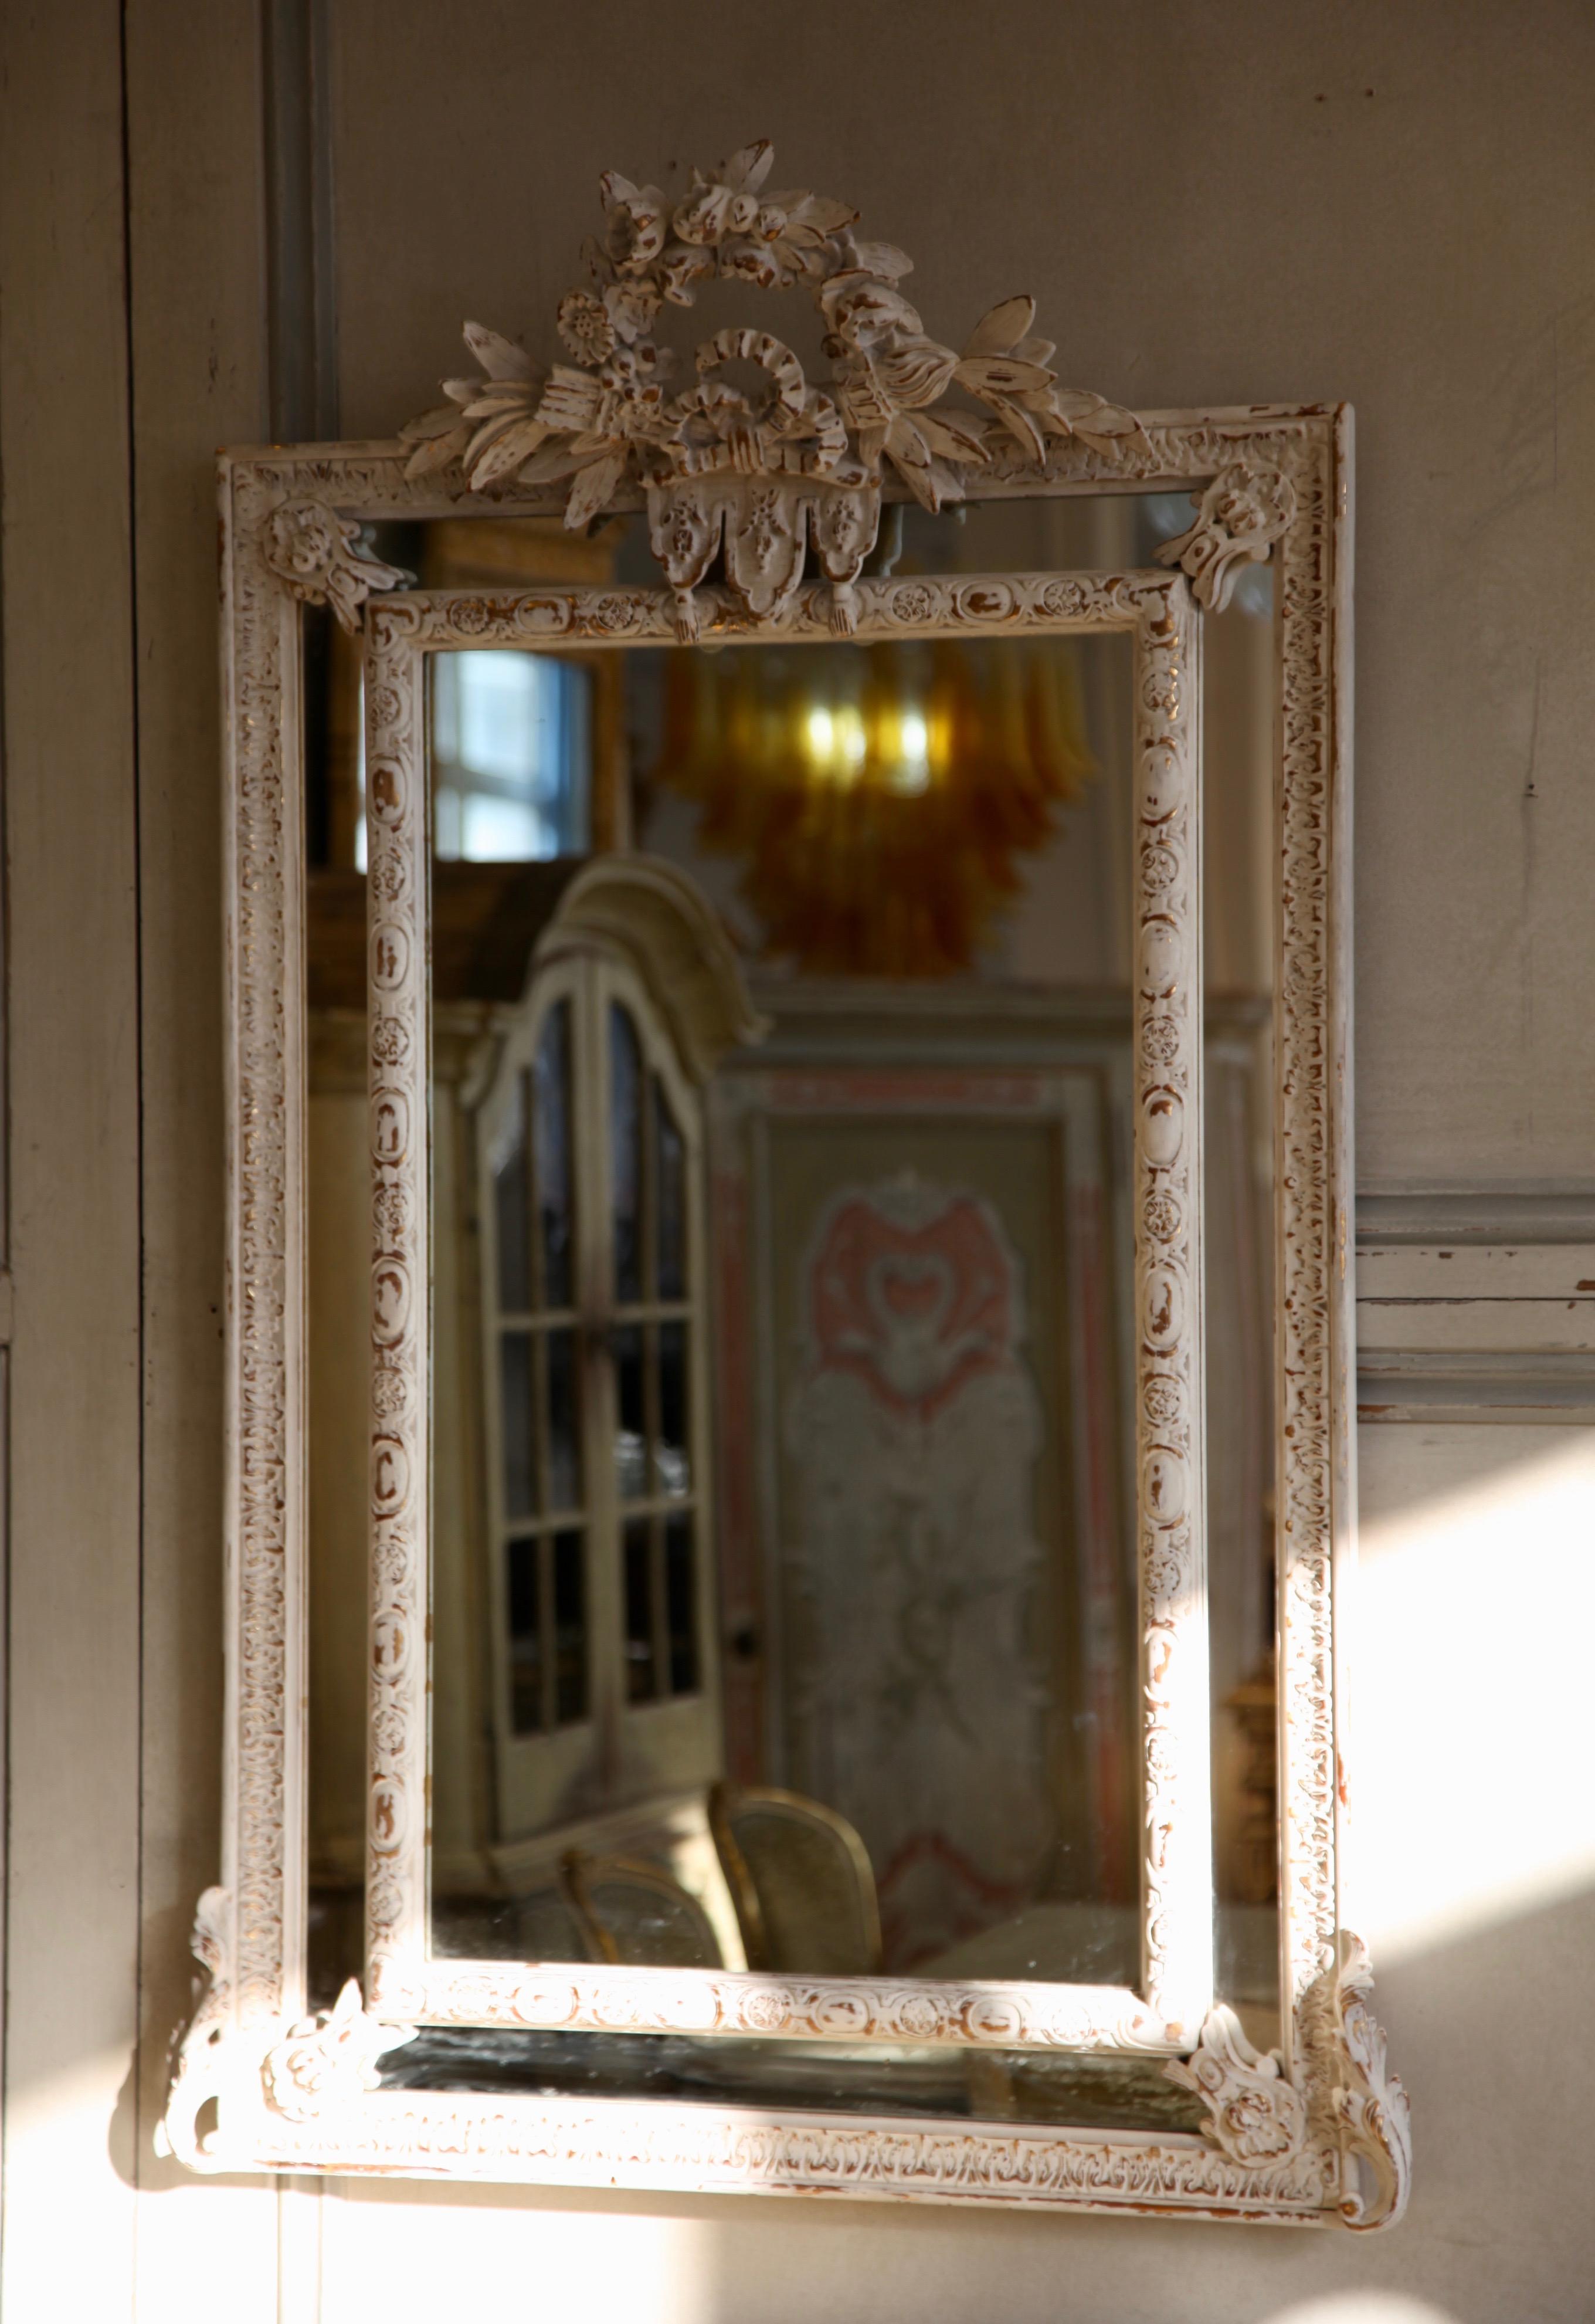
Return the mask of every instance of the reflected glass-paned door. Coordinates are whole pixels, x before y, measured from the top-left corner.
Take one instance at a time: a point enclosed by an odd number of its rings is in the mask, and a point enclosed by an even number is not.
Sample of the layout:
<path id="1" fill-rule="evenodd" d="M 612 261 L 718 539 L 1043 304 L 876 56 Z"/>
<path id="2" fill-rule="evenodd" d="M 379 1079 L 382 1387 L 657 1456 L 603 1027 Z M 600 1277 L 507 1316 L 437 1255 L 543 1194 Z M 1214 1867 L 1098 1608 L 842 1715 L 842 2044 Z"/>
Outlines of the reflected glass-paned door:
<path id="1" fill-rule="evenodd" d="M 501 1840 L 529 1837 L 555 1821 L 601 1813 L 710 1782 L 721 1772 L 720 1715 L 706 1478 L 709 1467 L 702 1252 L 700 1110 L 658 1007 L 629 965 L 596 953 L 567 956 L 539 973 L 511 1032 L 482 1115 L 486 1384 L 488 1388 L 496 1791 Z"/>

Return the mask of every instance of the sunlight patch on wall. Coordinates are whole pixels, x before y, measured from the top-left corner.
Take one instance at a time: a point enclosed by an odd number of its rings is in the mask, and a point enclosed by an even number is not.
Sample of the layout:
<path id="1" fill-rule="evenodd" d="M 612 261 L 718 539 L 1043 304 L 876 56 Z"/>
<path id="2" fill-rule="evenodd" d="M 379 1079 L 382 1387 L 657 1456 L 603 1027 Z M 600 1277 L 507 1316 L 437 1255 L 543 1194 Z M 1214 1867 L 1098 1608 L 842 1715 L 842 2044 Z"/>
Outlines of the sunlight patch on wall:
<path id="1" fill-rule="evenodd" d="M 1271 2313 L 1264 2324 L 1458 2324 L 1452 2311 L 1397 2292 L 1369 2290 L 1337 2293 L 1300 2302 Z"/>
<path id="2" fill-rule="evenodd" d="M 1360 1557 L 1351 1627 L 1351 1882 L 1348 1914 L 1387 1963 L 1595 1887 L 1595 1821 L 1589 1803 L 1588 1683 L 1581 1674 L 1595 1524 L 1595 1431 L 1438 1427 L 1363 1431 Z"/>

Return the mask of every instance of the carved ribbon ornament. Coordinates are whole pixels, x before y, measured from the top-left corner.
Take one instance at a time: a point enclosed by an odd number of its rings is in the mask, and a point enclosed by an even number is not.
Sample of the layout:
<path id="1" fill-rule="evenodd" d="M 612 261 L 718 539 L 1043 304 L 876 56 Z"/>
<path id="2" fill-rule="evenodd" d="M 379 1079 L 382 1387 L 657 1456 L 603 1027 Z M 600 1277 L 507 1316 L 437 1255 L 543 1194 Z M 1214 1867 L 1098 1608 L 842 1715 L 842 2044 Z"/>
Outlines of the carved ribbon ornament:
<path id="1" fill-rule="evenodd" d="M 601 180 L 605 235 L 584 246 L 595 289 L 568 290 L 557 311 L 559 334 L 573 360 L 540 373 L 520 347 L 473 323 L 465 331 L 481 375 L 445 383 L 446 404 L 405 427 L 410 478 L 460 464 L 474 491 L 569 478 L 565 523 L 579 530 L 628 488 L 645 493 L 653 549 L 676 594 L 679 634 L 697 634 L 694 592 L 721 552 L 733 596 L 755 622 L 773 619 L 792 602 L 811 549 L 833 590 L 834 628 L 850 634 L 857 620 L 853 586 L 875 540 L 886 467 L 932 512 L 963 495 L 965 474 L 1016 441 L 1026 462 L 1045 463 L 1048 438 L 1076 436 L 1109 457 L 1147 441 L 1137 417 L 1095 394 L 1059 385 L 1049 342 L 1032 337 L 1035 300 L 1010 297 L 990 310 L 958 352 L 932 338 L 899 286 L 912 262 L 894 244 L 859 238 L 853 208 L 806 191 L 765 193 L 773 149 L 761 140 L 693 182 L 679 203 L 611 171 Z M 670 394 L 674 354 L 654 337 L 664 305 L 691 306 L 700 284 L 717 278 L 763 290 L 807 287 L 820 312 L 833 377 L 816 387 L 784 342 L 753 328 L 725 328 L 696 347 L 693 384 Z M 975 408 L 943 403 L 955 387 Z"/>

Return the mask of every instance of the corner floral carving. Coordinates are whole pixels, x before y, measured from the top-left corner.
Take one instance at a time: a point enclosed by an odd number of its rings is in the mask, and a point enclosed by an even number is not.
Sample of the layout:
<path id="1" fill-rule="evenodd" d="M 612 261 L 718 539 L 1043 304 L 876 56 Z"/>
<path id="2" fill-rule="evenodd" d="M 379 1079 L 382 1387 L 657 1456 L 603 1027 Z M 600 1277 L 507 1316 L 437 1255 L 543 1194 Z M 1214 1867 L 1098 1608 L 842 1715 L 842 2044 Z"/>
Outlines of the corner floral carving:
<path id="1" fill-rule="evenodd" d="M 381 2087 L 380 2059 L 416 2038 L 415 2026 L 381 2022 L 364 2013 L 358 1984 L 353 1978 L 345 1985 L 333 2009 L 300 2020 L 266 2055 L 261 2070 L 267 2101 L 279 2115 L 292 2122 L 309 2121 L 330 2108 L 355 2102 Z"/>
<path id="2" fill-rule="evenodd" d="M 329 603 L 341 626 L 352 634 L 361 628 L 361 609 L 371 594 L 410 586 L 414 576 L 364 553 L 359 527 L 313 498 L 282 502 L 270 512 L 262 526 L 261 550 L 266 566 L 297 601 L 318 604 Z"/>
<path id="3" fill-rule="evenodd" d="M 473 323 L 465 331 L 481 375 L 445 383 L 446 404 L 404 427 L 410 479 L 460 465 L 473 490 L 570 479 L 564 521 L 580 530 L 628 485 L 647 493 L 653 549 L 676 592 L 680 634 L 698 630 L 692 595 L 724 545 L 727 582 L 755 622 L 775 618 L 793 599 L 810 543 L 834 592 L 834 627 L 847 634 L 855 622 L 853 586 L 877 537 L 883 464 L 931 512 L 963 496 L 966 475 L 1016 445 L 1025 464 L 1046 462 L 1049 438 L 1075 437 L 1109 458 L 1148 441 L 1136 416 L 1092 392 L 1064 387 L 1050 364 L 1054 345 L 1033 335 L 1034 299 L 1012 296 L 991 308 L 958 351 L 933 338 L 899 286 L 913 263 L 895 244 L 860 238 L 850 205 L 806 191 L 765 192 L 773 148 L 761 140 L 706 175 L 696 170 L 684 200 L 609 172 L 600 181 L 605 235 L 584 246 L 595 289 L 568 290 L 557 310 L 558 332 L 573 360 L 540 373 L 520 347 Z M 786 344 L 755 328 L 724 328 L 696 349 L 696 383 L 670 395 L 674 353 L 654 337 L 664 305 L 691 306 L 700 284 L 717 278 L 763 290 L 804 285 L 820 312 L 833 377 L 816 386 Z M 977 408 L 943 404 L 954 387 Z"/>
<path id="4" fill-rule="evenodd" d="M 1198 2047 L 1188 2061 L 1176 2061 L 1165 2068 L 1166 2077 L 1200 2097 L 1211 2116 L 1203 2135 L 1231 2163 L 1242 2168 L 1276 2169 L 1296 2160 L 1307 2141 L 1308 2117 L 1305 2103 L 1286 2076 L 1279 2052 L 1259 2054 L 1249 2042 L 1232 2008 L 1218 2004 L 1205 2020 Z"/>
<path id="5" fill-rule="evenodd" d="M 1367 1949 L 1355 1934 L 1341 1929 L 1335 1938 L 1335 1966 L 1304 1999 L 1300 2032 L 1308 2048 L 1331 2065 L 1327 2113 L 1343 2155 L 1340 2217 L 1352 2228 L 1366 2231 L 1397 2224 L 1410 2196 L 1412 2164 L 1410 2110 L 1404 2087 L 1388 2070 L 1386 2037 L 1369 2007 L 1373 1984 Z M 1278 2051 L 1261 2056 L 1247 2040 L 1233 2011 L 1221 2004 L 1211 2012 L 1193 2057 L 1166 2066 L 1166 2077 L 1202 2098 L 1210 2114 L 1203 2135 L 1229 2162 L 1242 2169 L 1314 2168 L 1316 2116 L 1307 2086 L 1292 2081 Z"/>
<path id="6" fill-rule="evenodd" d="M 1333 2096 L 1334 2114 L 1349 2152 L 1369 2166 L 1367 2178 L 1357 2172 L 1341 2202 L 1341 2215 L 1351 2228 L 1366 2231 L 1397 2224 L 1404 2214 L 1410 2194 L 1412 2169 L 1410 2105 L 1401 2080 L 1388 2070 L 1387 2037 L 1369 2006 L 1374 1982 L 1365 1945 L 1348 1931 L 1339 1932 L 1333 2013 L 1343 2070 Z"/>
<path id="7" fill-rule="evenodd" d="M 1276 468 L 1232 463 L 1221 471 L 1201 496 L 1195 521 L 1188 530 L 1157 549 L 1159 561 L 1184 570 L 1200 604 L 1220 613 L 1228 604 L 1242 565 L 1263 561 L 1295 515 L 1296 495 L 1289 477 Z"/>

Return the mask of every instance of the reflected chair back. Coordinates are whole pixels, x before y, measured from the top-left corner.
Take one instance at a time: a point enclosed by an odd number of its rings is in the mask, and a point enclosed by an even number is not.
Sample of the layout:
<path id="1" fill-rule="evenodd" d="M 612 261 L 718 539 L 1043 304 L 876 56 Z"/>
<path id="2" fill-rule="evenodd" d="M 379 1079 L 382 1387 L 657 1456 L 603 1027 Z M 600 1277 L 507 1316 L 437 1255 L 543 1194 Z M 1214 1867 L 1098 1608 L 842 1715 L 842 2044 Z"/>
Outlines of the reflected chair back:
<path id="1" fill-rule="evenodd" d="M 572 1849 L 560 1861 L 560 1894 L 581 1934 L 589 1960 L 612 1965 L 716 1969 L 724 1965 L 710 1919 L 701 1904 L 662 1868 L 635 1858 L 597 1857 Z"/>
<path id="2" fill-rule="evenodd" d="M 874 1877 L 867 1849 L 848 1820 L 815 1800 L 774 1787 L 740 1787 L 721 1782 L 709 1794 L 709 1826 L 734 1904 L 750 1969 L 805 1975 L 869 1975 L 881 1968 L 881 1936 Z"/>

